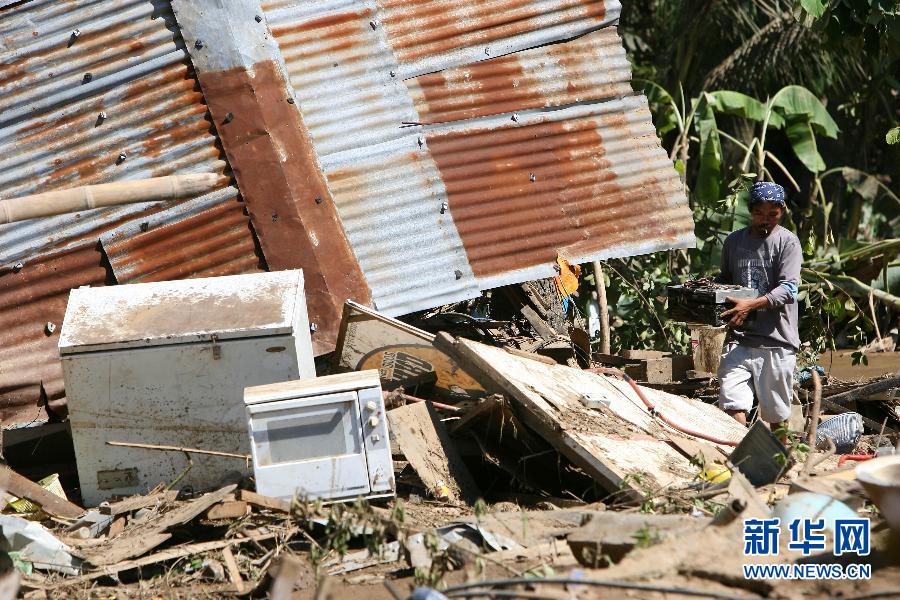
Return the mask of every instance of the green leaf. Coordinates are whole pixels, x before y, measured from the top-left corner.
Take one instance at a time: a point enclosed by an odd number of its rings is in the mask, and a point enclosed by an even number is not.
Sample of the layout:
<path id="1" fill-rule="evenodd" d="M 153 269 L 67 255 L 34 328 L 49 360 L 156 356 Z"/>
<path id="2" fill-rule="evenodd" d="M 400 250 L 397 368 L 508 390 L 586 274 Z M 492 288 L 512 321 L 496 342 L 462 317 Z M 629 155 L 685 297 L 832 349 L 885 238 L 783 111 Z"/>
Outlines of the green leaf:
<path id="1" fill-rule="evenodd" d="M 704 203 L 712 203 L 718 201 L 720 197 L 719 179 L 721 170 L 722 152 L 715 116 L 706 94 L 700 99 L 696 112 L 695 121 L 700 140 L 700 160 L 698 173 L 694 191 L 698 199 Z"/>
<path id="2" fill-rule="evenodd" d="M 886 143 L 890 145 L 895 145 L 900 143 L 900 126 L 897 126 L 888 131 L 886 135 Z"/>
<path id="3" fill-rule="evenodd" d="M 825 164 L 821 156 L 818 152 L 814 132 L 810 122 L 806 119 L 801 117 L 788 118 L 788 125 L 785 132 L 791 144 L 794 153 L 807 169 L 813 172 L 822 172 L 825 168 Z"/>
<path id="4" fill-rule="evenodd" d="M 822 0 L 798 0 L 803 10 L 816 20 L 825 14 L 826 7 Z"/>
<path id="5" fill-rule="evenodd" d="M 711 103 L 717 111 L 760 122 L 765 119 L 766 105 L 753 97 L 735 91 L 716 91 L 706 94 L 712 99 Z M 780 129 L 784 124 L 783 118 L 777 113 L 772 113 L 769 123 L 772 127 Z"/>
<path id="6" fill-rule="evenodd" d="M 782 111 L 785 117 L 802 117 L 807 120 L 815 131 L 832 138 L 836 138 L 839 128 L 822 103 L 812 92 L 802 86 L 792 85 L 784 88 L 778 92 L 773 100 L 773 105 Z"/>

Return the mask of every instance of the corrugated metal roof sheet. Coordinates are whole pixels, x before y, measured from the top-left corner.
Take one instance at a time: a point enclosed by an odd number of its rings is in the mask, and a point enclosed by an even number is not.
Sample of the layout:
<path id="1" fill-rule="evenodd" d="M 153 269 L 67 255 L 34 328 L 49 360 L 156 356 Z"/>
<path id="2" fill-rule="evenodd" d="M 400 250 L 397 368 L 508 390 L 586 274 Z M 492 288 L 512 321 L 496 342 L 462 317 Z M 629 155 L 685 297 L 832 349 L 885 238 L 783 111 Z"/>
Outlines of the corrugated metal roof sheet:
<path id="1" fill-rule="evenodd" d="M 401 77 L 406 78 L 484 60 L 578 36 L 613 23 L 618 19 L 621 8 L 618 0 L 496 0 L 488 2 L 474 2 L 470 0 L 378 0 L 379 9 L 378 20 L 384 26 L 401 67 Z"/>
<path id="2" fill-rule="evenodd" d="M 0 197 L 7 198 L 105 181 L 144 178 L 180 172 L 222 172 L 225 167 L 204 104 L 167 2 L 142 0 L 114 1 L 81 0 L 60 5 L 56 2 L 28 2 L 0 12 L 0 94 L 4 99 L 0 112 Z M 97 237 L 98 233 L 153 207 L 147 204 L 112 208 L 0 226 L 0 264 L 8 264 L 47 249 Z"/>
<path id="3" fill-rule="evenodd" d="M 614 28 L 609 27 L 561 44 L 553 44 L 413 78 L 406 81 L 421 122 L 429 124 L 468 119 L 509 112 L 591 103 L 632 94 L 630 66 L 620 39 Z"/>
<path id="4" fill-rule="evenodd" d="M 242 274 L 264 271 L 262 260 L 257 254 L 249 220 L 236 188 L 230 186 L 158 213 L 140 222 L 131 222 L 101 236 L 102 245 L 118 284 Z"/>
<path id="5" fill-rule="evenodd" d="M 45 255 L 29 263 L 17 272 L 12 270 L 0 271 L 0 414 L 4 427 L 36 421 L 45 421 L 48 416 L 41 402 L 46 398 L 51 407 L 60 411 L 60 416 L 65 416 L 63 377 L 57 347 L 59 333 L 66 307 L 70 289 L 84 285 L 104 285 L 110 278 L 103 264 L 103 258 L 94 242 L 64 252 Z M 48 332 L 47 323 L 52 323 L 55 328 L 53 332 Z"/>
<path id="6" fill-rule="evenodd" d="M 491 3 L 381 0 L 352 3 L 343 0 L 324 0 L 316 2 L 271 2 L 264 5 L 343 224 L 379 310 L 396 315 L 477 295 L 478 290 L 553 274 L 557 250 L 576 262 L 691 245 L 693 224 L 678 177 L 658 144 L 645 103 L 632 96 L 628 61 L 615 30 L 607 25 L 618 17 L 618 2 L 558 0 L 505 0 Z"/>
<path id="7" fill-rule="evenodd" d="M 667 156 L 659 147 L 644 97 L 630 97 L 543 113 L 521 114 L 515 122 L 503 115 L 429 130 L 425 136 L 448 194 L 450 211 L 465 246 L 468 259 L 482 289 L 550 275 L 558 253 L 573 263 L 645 253 L 688 245 L 693 241 L 693 221 L 678 178 Z"/>
<path id="8" fill-rule="evenodd" d="M 224 172 L 226 168 L 206 107 L 167 0 L 31 0 L 0 10 L 0 199 L 94 183 L 194 172 Z M 64 392 L 55 334 L 45 335 L 46 322 L 60 326 L 70 288 L 116 282 L 104 266 L 98 241 L 102 232 L 120 233 L 115 263 L 123 277 L 165 276 L 161 265 L 175 265 L 179 277 L 208 272 L 237 272 L 258 269 L 253 236 L 225 176 L 218 194 L 174 204 L 152 203 L 127 205 L 0 226 L 0 267 L 22 261 L 22 270 L 0 270 L 0 407 L 5 425 L 43 417 L 39 404 L 43 389 L 52 404 L 64 409 Z M 207 243 L 199 243 L 186 228 L 206 226 Z M 145 233 L 139 230 L 143 221 L 155 225 Z M 188 225 L 177 228 L 178 219 L 188 219 Z M 152 258 L 141 254 L 150 245 Z"/>

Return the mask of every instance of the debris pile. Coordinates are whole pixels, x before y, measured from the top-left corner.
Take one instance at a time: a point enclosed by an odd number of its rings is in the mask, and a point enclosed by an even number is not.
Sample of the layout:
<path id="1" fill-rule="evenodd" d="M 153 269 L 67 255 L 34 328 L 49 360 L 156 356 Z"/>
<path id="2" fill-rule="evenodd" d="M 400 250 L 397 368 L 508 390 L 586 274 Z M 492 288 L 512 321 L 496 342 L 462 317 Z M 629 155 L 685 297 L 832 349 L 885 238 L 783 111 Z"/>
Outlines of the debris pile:
<path id="1" fill-rule="evenodd" d="M 695 368 L 693 357 L 646 350 L 596 353 L 585 330 L 555 319 L 538 286 L 502 287 L 481 299 L 397 320 L 351 301 L 346 304 L 335 353 L 313 365 L 303 320 L 294 313 L 303 278 L 288 272 L 183 282 L 152 284 L 139 291 L 116 288 L 118 323 L 96 317 L 107 305 L 90 302 L 93 289 L 74 292 L 63 330 L 70 375 L 83 380 L 70 399 L 78 474 L 91 484 L 71 485 L 75 469 L 34 482 L 7 465 L 0 472 L 7 507 L 0 518 L 5 566 L 0 584 L 37 599 L 113 587 L 120 597 L 162 590 L 189 596 L 289 598 L 295 590 L 335 599 L 357 584 L 385 586 L 394 597 L 405 598 L 418 586 L 439 597 L 499 596 L 588 597 L 598 586 L 647 596 L 672 593 L 751 597 L 786 593 L 848 595 L 895 589 L 899 579 L 896 399 L 897 376 L 852 385 L 811 376 L 797 388 L 797 414 L 788 432 L 771 432 L 760 420 L 747 429 L 714 406 L 716 378 Z M 806 568 L 812 559 L 870 574 L 868 578 L 805 582 L 745 575 L 747 568 Z M 778 524 L 811 521 L 824 538 L 848 544 L 840 555 L 813 543 L 820 538 Z M 76 369 L 98 359 L 106 367 L 111 391 Z M 169 380 L 155 381 L 133 372 L 142 364 L 161 377 L 153 360 L 169 370 Z M 42 439 L 38 434 L 10 446 L 11 456 Z M 267 322 L 258 308 L 281 303 Z M 848 538 L 848 526 L 872 526 Z M 184 394 L 199 399 L 194 407 L 183 405 Z M 203 428 L 216 422 L 225 435 Z"/>

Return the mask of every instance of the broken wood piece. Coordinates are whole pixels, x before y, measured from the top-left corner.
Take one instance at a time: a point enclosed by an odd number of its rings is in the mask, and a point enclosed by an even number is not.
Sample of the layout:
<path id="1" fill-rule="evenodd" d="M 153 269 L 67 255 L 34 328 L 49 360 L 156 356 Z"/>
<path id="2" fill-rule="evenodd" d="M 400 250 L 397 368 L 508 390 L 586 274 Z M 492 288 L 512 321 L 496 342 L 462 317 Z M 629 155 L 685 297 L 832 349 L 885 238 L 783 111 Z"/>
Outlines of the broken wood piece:
<path id="1" fill-rule="evenodd" d="M 669 436 L 669 443 L 681 452 L 686 458 L 693 459 L 699 455 L 708 464 L 717 463 L 724 463 L 728 456 L 717 447 L 703 441 L 675 435 Z"/>
<path id="2" fill-rule="evenodd" d="M 113 538 L 123 532 L 125 527 L 126 521 L 126 516 L 120 516 L 115 519 L 110 526 L 107 534 L 107 538 Z"/>
<path id="3" fill-rule="evenodd" d="M 236 486 L 232 484 L 221 489 L 204 495 L 166 512 L 151 516 L 146 519 L 132 524 L 119 536 L 114 540 L 108 539 L 101 543 L 89 547 L 73 548 L 72 553 L 93 565 L 100 567 L 110 565 L 145 554 L 172 537 L 166 531 L 171 528 L 188 522 L 197 517 L 213 505 L 221 501 L 233 492 Z"/>
<path id="4" fill-rule="evenodd" d="M 552 358 L 531 352 L 511 347 L 504 347 L 505 350 L 511 354 L 540 362 L 545 364 L 554 365 L 558 364 L 558 362 Z"/>
<path id="5" fill-rule="evenodd" d="M 243 591 L 245 584 L 238 567 L 236 559 L 232 551 L 230 546 L 225 546 L 222 550 L 223 560 L 228 576 L 230 582 L 235 585 L 239 592 Z"/>
<path id="6" fill-rule="evenodd" d="M 250 506 L 246 501 L 238 500 L 227 500 L 213 506 L 208 510 L 206 515 L 209 520 L 220 520 L 240 518 L 250 513 Z"/>
<path id="7" fill-rule="evenodd" d="M 127 560 L 103 566 L 94 572 L 62 580 L 67 584 L 75 584 L 100 578 L 106 576 L 114 576 L 120 572 L 149 565 L 215 550 L 252 541 L 258 542 L 273 538 L 281 534 L 274 532 L 263 534 L 257 534 L 251 537 L 240 537 L 227 540 L 220 540 L 190 544 L 169 548 L 139 559 Z"/>
<path id="8" fill-rule="evenodd" d="M 110 515 L 114 516 L 135 511 L 144 508 L 154 507 L 159 505 L 173 502 L 179 493 L 175 490 L 170 490 L 153 494 L 134 496 L 112 503 L 103 503 L 98 507 L 101 514 Z"/>
<path id="9" fill-rule="evenodd" d="M 461 459 L 444 426 L 429 403 L 407 405 L 387 412 L 391 433 L 399 448 L 433 497 L 453 503 L 465 502 L 473 504 L 479 495 L 478 488 Z"/>
<path id="10" fill-rule="evenodd" d="M 664 441 L 674 432 L 655 418 L 627 382 L 559 365 L 547 365 L 519 358 L 500 349 L 439 333 L 435 341 L 436 347 L 453 357 L 460 366 L 479 378 L 484 386 L 499 387 L 514 404 L 514 411 L 528 427 L 621 500 L 639 502 L 645 499 L 649 489 L 660 489 L 692 479 L 697 469 Z M 696 431 L 700 422 L 705 433 L 718 439 L 740 439 L 747 430 L 714 406 L 645 388 L 641 388 L 657 410 L 671 421 Z M 610 406 L 603 410 L 591 410 L 582 405 L 581 398 L 586 394 L 609 400 Z M 640 484 L 634 476 L 640 474 Z"/>
<path id="11" fill-rule="evenodd" d="M 69 519 L 74 519 L 82 515 L 85 510 L 71 502 L 45 489 L 38 484 L 21 475 L 5 465 L 0 465 L 0 491 L 5 491 L 14 496 L 26 499 L 41 506 L 44 512 L 55 517 Z"/>
<path id="12" fill-rule="evenodd" d="M 273 579 L 269 592 L 269 596 L 270 600 L 288 600 L 293 597 L 293 591 L 295 583 L 304 571 L 304 566 L 299 557 L 288 554 L 282 554 L 277 567 L 277 573 Z"/>
<path id="13" fill-rule="evenodd" d="M 291 508 L 291 503 L 287 501 L 259 494 L 255 492 L 247 490 L 240 490 L 238 494 L 239 499 L 251 505 L 272 510 L 289 513 Z"/>
<path id="14" fill-rule="evenodd" d="M 662 515 L 600 512 L 595 514 L 587 524 L 567 536 L 567 541 L 575 557 L 581 564 L 592 568 L 605 567 L 612 563 L 617 563 L 635 547 L 651 545 L 667 539 L 671 539 L 691 531 L 697 531 L 708 525 L 709 520 L 677 515 Z"/>
<path id="15" fill-rule="evenodd" d="M 520 312 L 533 328 L 538 335 L 545 340 L 551 340 L 557 337 L 557 333 L 538 314 L 531 306 L 523 305 Z"/>
<path id="16" fill-rule="evenodd" d="M 165 451 L 173 451 L 224 457 L 230 457 L 250 461 L 252 456 L 241 454 L 193 448 L 164 445 L 159 445 L 129 442 L 107 441 L 106 445 Z"/>
<path id="17" fill-rule="evenodd" d="M 823 402 L 827 400 L 828 403 L 840 405 L 845 404 L 853 400 L 860 401 L 870 400 L 872 396 L 890 389 L 900 387 L 900 374 L 898 374 L 869 384 L 864 385 L 842 393 L 831 395 L 823 398 Z"/>

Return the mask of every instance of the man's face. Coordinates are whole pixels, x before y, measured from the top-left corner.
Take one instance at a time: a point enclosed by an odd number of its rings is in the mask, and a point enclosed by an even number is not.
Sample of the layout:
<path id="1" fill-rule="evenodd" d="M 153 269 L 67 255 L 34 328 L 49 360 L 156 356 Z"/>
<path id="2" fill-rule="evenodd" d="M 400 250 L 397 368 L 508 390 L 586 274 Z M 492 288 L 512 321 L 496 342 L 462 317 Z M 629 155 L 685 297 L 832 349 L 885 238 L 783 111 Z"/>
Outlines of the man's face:
<path id="1" fill-rule="evenodd" d="M 781 220 L 783 213 L 783 209 L 780 205 L 769 202 L 758 202 L 751 206 L 751 229 L 756 236 L 766 238 Z"/>

